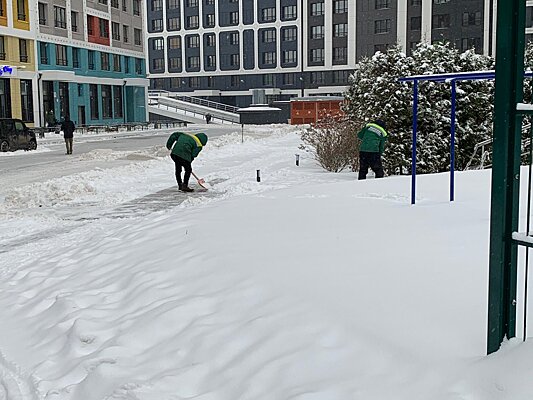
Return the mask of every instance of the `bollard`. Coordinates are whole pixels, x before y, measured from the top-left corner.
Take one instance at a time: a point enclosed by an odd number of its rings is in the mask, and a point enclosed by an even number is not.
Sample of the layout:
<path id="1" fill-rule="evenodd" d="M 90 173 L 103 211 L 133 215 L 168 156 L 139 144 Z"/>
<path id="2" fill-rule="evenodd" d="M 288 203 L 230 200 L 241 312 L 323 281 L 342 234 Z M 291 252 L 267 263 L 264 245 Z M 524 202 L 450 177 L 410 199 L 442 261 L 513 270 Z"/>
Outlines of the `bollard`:
<path id="1" fill-rule="evenodd" d="M 256 178 L 257 182 L 261 182 L 260 171 L 261 170 L 257 170 L 256 174 Z"/>
<path id="2" fill-rule="evenodd" d="M 296 166 L 299 166 L 300 160 L 300 156 L 299 154 L 295 154 L 296 158 Z"/>

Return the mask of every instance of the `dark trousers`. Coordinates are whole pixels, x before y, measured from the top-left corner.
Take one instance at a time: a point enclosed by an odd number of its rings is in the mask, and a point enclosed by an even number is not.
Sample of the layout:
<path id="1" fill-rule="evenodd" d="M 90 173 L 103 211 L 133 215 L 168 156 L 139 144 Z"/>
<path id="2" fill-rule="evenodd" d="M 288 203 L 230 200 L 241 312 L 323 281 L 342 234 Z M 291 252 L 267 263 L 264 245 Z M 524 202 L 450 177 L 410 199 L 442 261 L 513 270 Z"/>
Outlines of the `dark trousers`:
<path id="1" fill-rule="evenodd" d="M 67 154 L 72 154 L 73 140 L 73 138 L 64 138 L 65 141 Z"/>
<path id="2" fill-rule="evenodd" d="M 384 175 L 381 159 L 381 154 L 376 152 L 360 152 L 359 157 L 359 170 L 358 179 L 363 181 L 366 177 L 369 167 L 373 170 L 376 178 L 382 178 Z"/>
<path id="3" fill-rule="evenodd" d="M 192 163 L 174 154 L 171 154 L 171 157 L 175 164 L 175 174 L 177 183 L 180 188 L 182 185 L 187 186 L 192 172 Z M 183 182 L 181 177 L 182 167 L 185 172 Z"/>

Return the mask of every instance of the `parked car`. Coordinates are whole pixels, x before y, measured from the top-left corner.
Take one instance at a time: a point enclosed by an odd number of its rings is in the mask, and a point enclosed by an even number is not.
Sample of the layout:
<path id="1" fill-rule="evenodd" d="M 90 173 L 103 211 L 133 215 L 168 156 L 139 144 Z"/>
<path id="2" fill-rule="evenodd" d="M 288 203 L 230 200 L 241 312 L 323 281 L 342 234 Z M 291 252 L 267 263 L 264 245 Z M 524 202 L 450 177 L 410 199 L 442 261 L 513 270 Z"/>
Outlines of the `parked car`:
<path id="1" fill-rule="evenodd" d="M 33 150 L 37 149 L 37 142 L 35 132 L 28 128 L 20 119 L 6 118 L 0 118 L 0 151 L 5 152 L 18 149 Z"/>

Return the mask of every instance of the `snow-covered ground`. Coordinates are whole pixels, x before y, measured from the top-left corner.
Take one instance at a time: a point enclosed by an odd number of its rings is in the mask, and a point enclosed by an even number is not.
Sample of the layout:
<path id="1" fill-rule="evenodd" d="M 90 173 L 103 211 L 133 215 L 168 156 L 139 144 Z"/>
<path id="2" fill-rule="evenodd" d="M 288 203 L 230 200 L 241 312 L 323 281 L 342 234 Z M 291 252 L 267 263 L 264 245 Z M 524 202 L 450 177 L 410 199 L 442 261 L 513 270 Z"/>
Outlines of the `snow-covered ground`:
<path id="1" fill-rule="evenodd" d="M 447 202 L 448 174 L 419 177 L 418 205 L 409 206 L 409 177 L 396 177 L 358 182 L 354 173 L 328 174 L 302 153 L 300 168 L 294 162 L 300 141 L 294 127 L 275 126 L 256 128 L 242 144 L 239 132 L 211 140 L 193 167 L 213 186 L 209 191 L 187 196 L 176 191 L 171 160 L 161 146 L 120 155 L 131 162 L 110 169 L 98 168 L 5 190 L 0 206 L 0 400 L 101 400 L 105 399 L 158 400 L 198 399 L 207 400 L 288 400 L 407 399 L 458 400 L 529 399 L 533 398 L 533 344 L 516 339 L 506 342 L 499 353 L 485 357 L 490 171 L 458 173 L 456 203 Z M 519 315 L 523 312 L 522 291 L 517 302 Z M 256 169 L 261 170 L 262 183 L 255 182 Z M 116 157 L 111 151 L 93 157 Z"/>

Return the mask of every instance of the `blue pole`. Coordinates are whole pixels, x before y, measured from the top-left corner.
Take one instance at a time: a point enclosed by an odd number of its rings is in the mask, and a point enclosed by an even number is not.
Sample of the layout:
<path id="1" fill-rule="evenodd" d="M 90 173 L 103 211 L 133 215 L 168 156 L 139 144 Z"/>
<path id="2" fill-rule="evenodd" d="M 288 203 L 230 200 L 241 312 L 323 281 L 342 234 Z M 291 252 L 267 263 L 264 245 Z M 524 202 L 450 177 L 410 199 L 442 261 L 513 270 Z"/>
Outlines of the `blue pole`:
<path id="1" fill-rule="evenodd" d="M 450 157 L 450 201 L 454 201 L 454 182 L 455 150 L 455 142 L 456 120 L 456 81 L 452 79 L 451 98 L 451 129 L 450 152 L 451 156 Z"/>
<path id="2" fill-rule="evenodd" d="M 412 149 L 412 173 L 411 196 L 411 204 L 414 205 L 416 200 L 416 166 L 417 144 L 417 124 L 418 102 L 418 80 L 415 80 L 414 83 L 413 106 L 413 126 Z"/>

